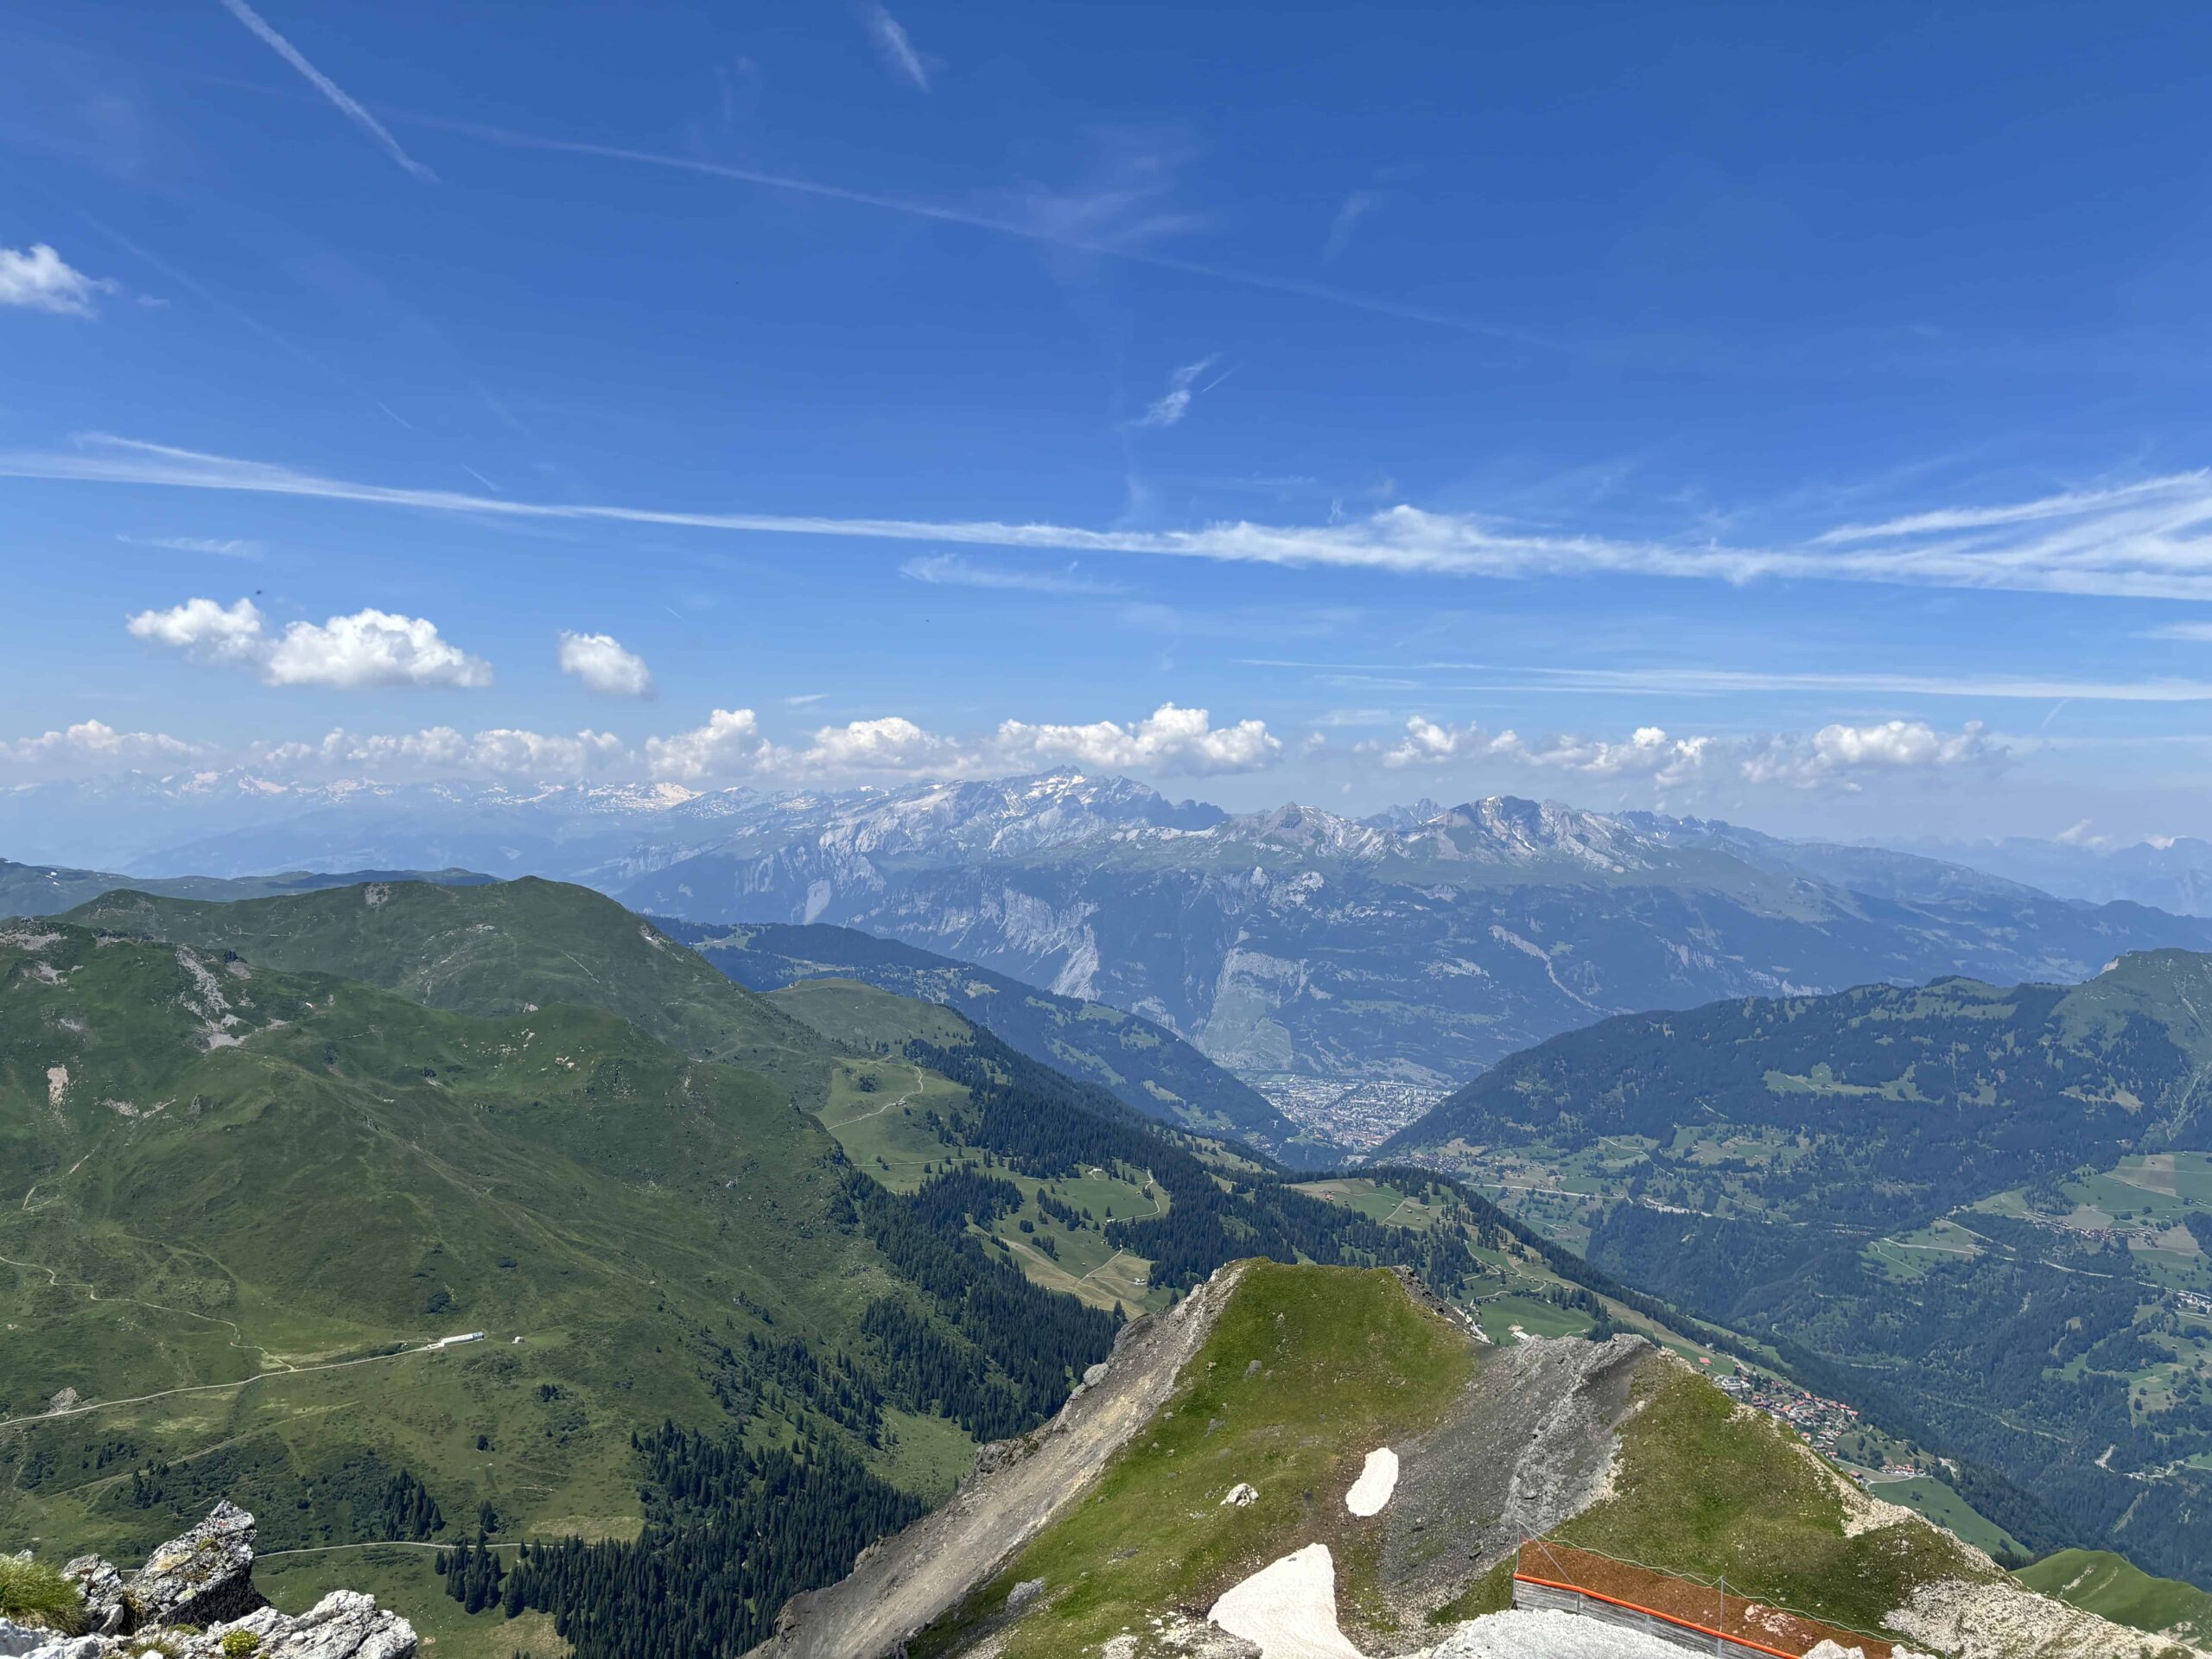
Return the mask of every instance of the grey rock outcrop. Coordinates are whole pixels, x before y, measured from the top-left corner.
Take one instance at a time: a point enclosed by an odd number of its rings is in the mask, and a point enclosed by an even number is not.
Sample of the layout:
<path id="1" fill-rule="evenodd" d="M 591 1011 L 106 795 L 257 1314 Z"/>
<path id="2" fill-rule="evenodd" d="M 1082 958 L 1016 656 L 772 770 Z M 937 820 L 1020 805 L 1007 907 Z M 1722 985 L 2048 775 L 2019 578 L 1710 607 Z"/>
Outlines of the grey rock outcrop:
<path id="1" fill-rule="evenodd" d="M 224 1638 L 242 1633 L 253 1636 L 255 1659 L 414 1659 L 419 1643 L 409 1620 L 379 1607 L 372 1597 L 353 1591 L 334 1591 L 305 1613 L 288 1615 L 269 1605 L 252 1584 L 254 1518 L 227 1501 L 219 1503 L 199 1525 L 157 1549 L 126 1583 L 118 1567 L 95 1554 L 68 1561 L 63 1573 L 79 1586 L 92 1634 L 73 1637 L 0 1620 L 0 1659 L 132 1659 L 149 1648 L 180 1659 L 225 1659 Z"/>
<path id="2" fill-rule="evenodd" d="M 240 1618 L 264 1605 L 251 1582 L 255 1522 L 251 1515 L 226 1501 L 219 1501 L 207 1518 L 187 1533 L 158 1548 L 129 1582 L 126 1593 L 141 1624 L 209 1624 Z"/>
<path id="3" fill-rule="evenodd" d="M 379 1607 L 372 1597 L 355 1591 L 331 1592 L 306 1613 L 289 1617 L 269 1606 L 211 1629 L 184 1649 L 185 1659 L 214 1659 L 222 1653 L 224 1637 L 236 1632 L 247 1631 L 261 1638 L 254 1659 L 411 1659 L 417 1648 L 417 1636 L 408 1620 Z"/>
<path id="4" fill-rule="evenodd" d="M 130 1617 L 124 1582 L 118 1568 L 101 1556 L 90 1554 L 73 1559 L 62 1568 L 65 1575 L 77 1585 L 82 1597 L 88 1630 L 95 1634 L 115 1634 L 126 1628 Z"/>

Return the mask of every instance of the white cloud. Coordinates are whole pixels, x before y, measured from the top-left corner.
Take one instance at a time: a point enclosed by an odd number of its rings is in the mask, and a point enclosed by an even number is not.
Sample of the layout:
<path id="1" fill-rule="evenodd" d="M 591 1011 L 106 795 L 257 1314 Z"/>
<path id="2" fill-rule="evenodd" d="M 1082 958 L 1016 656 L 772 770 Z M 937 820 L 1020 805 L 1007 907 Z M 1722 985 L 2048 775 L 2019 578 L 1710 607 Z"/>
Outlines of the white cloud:
<path id="1" fill-rule="evenodd" d="M 603 695 L 647 698 L 654 695 L 654 684 L 644 659 L 623 647 L 613 636 L 605 633 L 582 634 L 564 631 L 559 639 L 558 658 L 561 671 L 576 676 L 588 690 Z"/>
<path id="2" fill-rule="evenodd" d="M 901 576 L 934 585 L 963 587 L 971 588 L 1070 595 L 1118 594 L 1126 590 L 1119 584 L 1081 575 L 1074 562 L 1059 570 L 977 565 L 959 554 L 950 553 L 911 558 L 899 567 Z"/>
<path id="3" fill-rule="evenodd" d="M 972 770 L 974 758 L 952 740 L 930 733 L 908 719 L 896 716 L 851 721 L 842 727 L 824 727 L 815 733 L 809 747 L 793 758 L 792 764 L 801 770 L 836 772 L 887 772 L 952 775 Z"/>
<path id="4" fill-rule="evenodd" d="M 1147 409 L 1145 414 L 1129 423 L 1143 428 L 1164 428 L 1176 425 L 1185 416 L 1198 391 L 1210 388 L 1194 388 L 1194 383 L 1218 360 L 1217 356 L 1211 355 L 1197 362 L 1177 368 L 1171 374 L 1167 390 Z"/>
<path id="5" fill-rule="evenodd" d="M 15 306 L 86 319 L 96 315 L 96 296 L 117 291 L 118 285 L 111 280 L 92 278 L 69 266 L 49 245 L 35 244 L 25 251 L 0 247 L 0 306 Z"/>
<path id="6" fill-rule="evenodd" d="M 0 759 L 23 764 L 82 762 L 107 763 L 182 759 L 200 753 L 200 747 L 162 733 L 122 732 L 98 720 L 88 720 L 60 730 L 50 730 L 40 735 L 0 743 Z"/>
<path id="7" fill-rule="evenodd" d="M 752 709 L 715 710 L 706 724 L 688 732 L 647 739 L 645 747 L 650 771 L 655 779 L 687 783 L 770 776 L 799 779 L 885 773 L 957 778 L 1073 765 L 1096 771 L 1213 773 L 1249 771 L 1274 765 L 1281 757 L 1283 745 L 1257 719 L 1216 728 L 1205 709 L 1187 709 L 1168 703 L 1129 726 L 1106 720 L 1084 725 L 1005 721 L 987 737 L 965 739 L 934 733 L 903 716 L 888 716 L 819 728 L 804 745 L 787 746 L 769 741 Z"/>
<path id="8" fill-rule="evenodd" d="M 1760 734 L 1745 736 L 1675 736 L 1658 726 L 1637 727 L 1624 741 L 1559 734 L 1532 745 L 1509 730 L 1493 733 L 1475 723 L 1457 726 L 1414 715 L 1395 742 L 1363 741 L 1356 747 L 1390 768 L 1492 759 L 1602 780 L 1643 779 L 1667 790 L 1728 781 L 1806 788 L 1829 785 L 1857 790 L 1860 776 L 1872 772 L 1938 772 L 2001 764 L 2008 750 L 1978 722 L 1969 722 L 1955 733 L 1941 733 L 1925 722 L 1896 720 L 1860 727 L 1834 722 L 1812 734 Z"/>
<path id="9" fill-rule="evenodd" d="M 2145 631 L 2139 637 L 2150 639 L 2200 643 L 2212 643 L 2212 622 L 2198 621 L 2185 621 L 2164 625 Z"/>
<path id="10" fill-rule="evenodd" d="M 1404 737 L 1387 746 L 1370 741 L 1354 746 L 1357 752 L 1376 753 L 1385 766 L 1395 769 L 1414 766 L 1435 765 L 1518 751 L 1519 740 L 1510 730 L 1493 734 L 1474 722 L 1461 726 L 1437 722 L 1418 714 L 1407 718 Z"/>
<path id="11" fill-rule="evenodd" d="M 879 3 L 865 5 L 861 15 L 887 68 L 924 92 L 930 91 L 930 67 L 913 47 L 905 28 Z"/>
<path id="12" fill-rule="evenodd" d="M 1930 515 L 1770 546 L 1730 546 L 1707 539 L 1643 540 L 1505 529 L 1480 513 L 1438 513 L 1396 505 L 1364 518 L 1300 526 L 1220 522 L 1185 530 L 1091 529 L 1039 523 L 856 518 L 537 502 L 442 490 L 374 486 L 317 476 L 280 466 L 91 434 L 75 452 L 0 453 L 0 476 L 137 484 L 343 500 L 495 518 L 642 524 L 716 531 L 1167 558 L 1499 579 L 1627 575 L 1739 582 L 1778 578 L 2212 601 L 2212 472 L 2181 473 L 2120 490 L 2058 495 L 2005 509 L 1972 510 L 1984 534 L 1931 536 L 1913 527 L 1936 522 Z"/>
<path id="13" fill-rule="evenodd" d="M 1808 740 L 1777 739 L 1745 756 L 1739 767 L 1745 781 L 1815 784 L 1871 770 L 1936 770 L 1995 763 L 2005 756 L 2004 746 L 1989 737 L 1980 721 L 1968 721 L 1957 733 L 1942 734 L 1924 721 L 1896 719 L 1862 727 L 1837 723 L 1823 727 Z"/>
<path id="14" fill-rule="evenodd" d="M 1674 787 L 1696 779 L 1717 752 L 1716 740 L 1707 737 L 1674 739 L 1658 727 L 1637 728 L 1624 743 L 1569 736 L 1554 737 L 1524 753 L 1529 764 L 1566 770 L 1596 778 L 1648 778 L 1661 787 Z"/>
<path id="15" fill-rule="evenodd" d="M 500 728 L 465 734 L 453 727 L 439 726 L 406 734 L 370 735 L 334 729 L 318 743 L 280 745 L 264 748 L 256 758 L 291 766 L 310 763 L 325 769 L 355 769 L 372 773 L 447 771 L 543 779 L 580 778 L 602 772 L 631 757 L 627 746 L 613 734 L 585 729 L 569 736 Z"/>
<path id="16" fill-rule="evenodd" d="M 706 723 L 688 732 L 648 738 L 645 746 L 648 769 L 653 779 L 681 782 L 719 779 L 751 775 L 765 769 L 778 753 L 761 734 L 755 713 L 750 709 L 713 710 Z"/>
<path id="17" fill-rule="evenodd" d="M 344 115 L 373 139 L 394 160 L 413 175 L 427 181 L 435 181 L 435 174 L 412 158 L 370 111 L 319 71 L 299 51 L 243 0 L 220 0 L 226 9 L 245 27 L 275 51 Z"/>
<path id="18" fill-rule="evenodd" d="M 136 638 L 181 651 L 201 661 L 254 666 L 268 685 L 353 689 L 389 686 L 475 688 L 491 683 L 491 665 L 445 640 L 431 621 L 370 608 L 316 624 L 295 620 L 276 637 L 270 633 L 262 613 L 249 598 L 226 607 L 209 599 L 196 597 L 170 609 L 143 611 L 127 619 L 126 628 Z"/>
<path id="19" fill-rule="evenodd" d="M 1028 723 L 1010 720 L 1001 723 L 994 743 L 995 758 L 1003 764 L 1022 768 L 1072 765 L 1100 771 L 1136 770 L 1206 774 L 1252 771 L 1274 765 L 1283 747 L 1261 721 L 1248 718 L 1231 726 L 1215 728 L 1205 709 L 1182 709 L 1170 702 L 1128 728 L 1107 720 L 1084 725 Z"/>

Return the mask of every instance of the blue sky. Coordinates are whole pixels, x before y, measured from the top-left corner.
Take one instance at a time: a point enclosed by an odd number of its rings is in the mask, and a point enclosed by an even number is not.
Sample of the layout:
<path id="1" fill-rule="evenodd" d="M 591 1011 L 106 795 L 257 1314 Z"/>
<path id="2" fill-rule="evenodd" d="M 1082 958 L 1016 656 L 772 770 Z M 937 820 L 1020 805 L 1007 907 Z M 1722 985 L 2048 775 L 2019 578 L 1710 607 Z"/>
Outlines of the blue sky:
<path id="1" fill-rule="evenodd" d="M 2204 275 L 2212 232 L 2212 13 L 2154 5 L 2094 32 L 2078 8 L 924 6 L 128 5 L 0 6 L 0 526 L 10 602 L 0 614 L 0 783 L 106 768 L 251 766 L 270 775 L 581 776 L 778 785 L 1088 763 L 1242 806 L 1296 798 L 1345 809 L 1504 791 L 1845 834 L 2206 834 L 2212 561 Z"/>

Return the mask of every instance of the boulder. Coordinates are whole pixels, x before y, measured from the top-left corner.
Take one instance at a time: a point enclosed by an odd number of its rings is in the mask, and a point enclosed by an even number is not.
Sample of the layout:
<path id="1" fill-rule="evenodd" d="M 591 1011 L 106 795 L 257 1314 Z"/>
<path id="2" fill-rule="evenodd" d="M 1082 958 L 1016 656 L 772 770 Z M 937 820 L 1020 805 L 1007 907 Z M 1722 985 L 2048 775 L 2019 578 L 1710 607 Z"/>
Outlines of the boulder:
<path id="1" fill-rule="evenodd" d="M 70 1560 L 63 1568 L 64 1574 L 77 1584 L 81 1593 L 88 1630 L 94 1634 L 113 1634 L 126 1628 L 130 1613 L 124 1583 L 119 1569 L 102 1557 L 89 1554 Z"/>
<path id="2" fill-rule="evenodd" d="M 30 1649 L 25 1659 L 101 1659 L 109 1650 L 109 1639 L 95 1636 L 57 1639 L 47 1633 L 48 1645 Z"/>
<path id="3" fill-rule="evenodd" d="M 251 1515 L 225 1500 L 219 1502 L 205 1520 L 178 1538 L 158 1548 L 128 1583 L 126 1592 L 139 1626 L 183 1624 L 204 1626 L 243 1617 L 265 1605 L 251 1582 L 255 1522 Z"/>
<path id="4" fill-rule="evenodd" d="M 222 1653 L 224 1638 L 235 1632 L 249 1631 L 261 1638 L 253 1659 L 411 1659 L 417 1650 L 417 1636 L 407 1619 L 378 1607 L 372 1597 L 357 1591 L 333 1591 L 303 1615 L 289 1616 L 266 1606 L 193 1637 L 183 1650 L 185 1659 L 214 1659 Z"/>
<path id="5" fill-rule="evenodd" d="M 54 1631 L 18 1624 L 5 1618 L 0 1618 L 0 1659 L 11 1659 L 29 1654 L 41 1646 L 51 1644 L 55 1639 Z"/>

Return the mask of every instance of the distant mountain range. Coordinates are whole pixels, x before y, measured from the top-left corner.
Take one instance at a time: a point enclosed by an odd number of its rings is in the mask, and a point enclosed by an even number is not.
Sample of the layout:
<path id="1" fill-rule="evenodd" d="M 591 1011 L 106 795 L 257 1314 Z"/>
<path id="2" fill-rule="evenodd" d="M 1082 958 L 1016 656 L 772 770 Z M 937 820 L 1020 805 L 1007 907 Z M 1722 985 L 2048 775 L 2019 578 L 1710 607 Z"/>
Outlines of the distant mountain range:
<path id="1" fill-rule="evenodd" d="M 838 922 L 985 965 L 1067 995 L 1103 1000 L 1167 1027 L 1232 1070 L 1452 1083 L 1541 1038 L 1618 1012 L 1966 973 L 1996 982 L 2084 979 L 2126 950 L 2212 947 L 2212 923 L 2126 905 L 2085 906 L 1954 864 L 1881 849 L 1801 844 L 1700 820 L 1597 814 L 1505 797 L 1438 810 L 1418 822 L 1356 821 L 1300 805 L 1194 825 L 1191 813 L 1127 782 L 1046 779 L 761 804 L 726 818 L 718 842 L 616 889 L 633 909 L 699 918 Z"/>
<path id="2" fill-rule="evenodd" d="M 2067 840 L 2011 837 L 1995 841 L 1954 842 L 1931 840 L 1889 843 L 1897 849 L 1968 866 L 2065 897 L 2095 902 L 2130 901 L 2187 915 L 2212 916 L 2212 842 L 2196 837 L 2167 837 L 2120 847 Z"/>
<path id="3" fill-rule="evenodd" d="M 50 846 L 73 823 L 128 824 L 139 846 L 116 861 L 131 874 L 240 876 L 273 869 L 472 868 L 505 877 L 531 873 L 594 886 L 640 911 L 705 923 L 837 924 L 888 937 L 1077 999 L 1103 1001 L 1153 1021 L 1236 1071 L 1458 1084 L 1516 1049 L 1615 1013 L 1967 974 L 1994 982 L 2082 980 L 2131 950 L 2212 948 L 2212 921 L 2120 900 L 2093 904 L 2055 896 L 2007 875 L 1917 852 L 1786 840 L 1721 823 L 1644 813 L 1607 815 L 1503 797 L 1446 808 L 1427 800 L 1357 821 L 1302 805 L 1236 816 L 1116 778 L 1063 774 L 772 796 L 747 789 L 423 785 L 285 786 L 235 773 L 18 790 L 0 797 L 0 836 Z"/>

